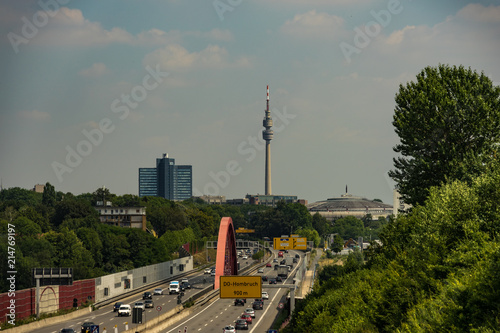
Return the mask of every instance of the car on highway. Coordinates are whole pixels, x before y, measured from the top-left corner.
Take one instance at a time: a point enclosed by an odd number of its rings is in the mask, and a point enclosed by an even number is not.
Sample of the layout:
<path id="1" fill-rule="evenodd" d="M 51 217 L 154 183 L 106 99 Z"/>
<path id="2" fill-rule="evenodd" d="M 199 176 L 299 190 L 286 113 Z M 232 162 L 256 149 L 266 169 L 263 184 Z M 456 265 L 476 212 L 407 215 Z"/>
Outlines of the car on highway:
<path id="1" fill-rule="evenodd" d="M 264 275 L 262 277 L 262 281 L 268 281 L 268 277 Z"/>
<path id="2" fill-rule="evenodd" d="M 113 307 L 113 311 L 116 312 L 117 312 L 122 304 L 125 304 L 122 302 L 116 302 Z"/>
<path id="3" fill-rule="evenodd" d="M 244 306 L 246 302 L 246 299 L 235 299 L 234 304 L 235 306 L 242 305 Z"/>
<path id="4" fill-rule="evenodd" d="M 276 278 L 269 278 L 269 284 L 277 284 Z"/>
<path id="5" fill-rule="evenodd" d="M 293 260 L 293 263 L 297 263 L 298 262 L 297 258 L 293 258 L 292 262 Z"/>
<path id="6" fill-rule="evenodd" d="M 301 257 L 299 256 L 301 255 L 297 254 L 296 253 L 295 258 L 299 259 Z"/>
<path id="7" fill-rule="evenodd" d="M 139 301 L 134 303 L 134 308 L 141 308 L 144 312 L 145 308 L 145 303 L 143 301 Z"/>
<path id="8" fill-rule="evenodd" d="M 272 267 L 271 263 L 267 263 L 266 266 L 267 267 Z"/>
<path id="9" fill-rule="evenodd" d="M 211 271 L 211 276 L 216 276 L 216 271 L 214 267 Z"/>
<path id="10" fill-rule="evenodd" d="M 154 307 L 154 303 L 153 300 L 145 300 L 145 308 L 152 308 Z"/>
<path id="11" fill-rule="evenodd" d="M 244 319 L 237 319 L 235 323 L 235 329 L 240 330 L 248 330 L 248 324 L 246 320 Z"/>
<path id="12" fill-rule="evenodd" d="M 118 316 L 130 316 L 131 314 L 131 306 L 127 304 L 122 304 L 119 309 L 118 312 Z"/>
<path id="13" fill-rule="evenodd" d="M 144 300 L 148 299 L 152 299 L 152 293 L 150 292 L 144 292 L 142 298 Z"/>
<path id="14" fill-rule="evenodd" d="M 269 299 L 269 295 L 267 291 L 262 291 L 261 295 L 262 299 Z"/>
<path id="15" fill-rule="evenodd" d="M 74 329 L 70 328 L 65 328 L 61 330 L 60 333 L 76 333 L 76 331 Z"/>
<path id="16" fill-rule="evenodd" d="M 283 281 L 282 277 L 278 275 L 276 278 L 276 282 L 283 282 Z"/>
<path id="17" fill-rule="evenodd" d="M 274 258 L 273 261 L 273 263 L 278 263 L 278 259 Z"/>
<path id="18" fill-rule="evenodd" d="M 181 287 L 179 281 L 171 281 L 169 287 L 169 294 L 179 294 L 181 291 Z"/>
<path id="19" fill-rule="evenodd" d="M 253 308 L 246 308 L 244 312 L 244 313 L 249 315 L 253 318 L 255 318 L 255 313 Z"/>
<path id="20" fill-rule="evenodd" d="M 246 256 L 245 254 L 242 258 L 243 260 L 247 260 L 248 258 L 247 254 Z"/>
<path id="21" fill-rule="evenodd" d="M 236 333 L 235 327 L 232 325 L 228 325 L 223 328 L 223 333 Z"/>
<path id="22" fill-rule="evenodd" d="M 252 308 L 255 310 L 263 310 L 264 302 L 260 300 L 255 300 L 252 304 Z"/>
<path id="23" fill-rule="evenodd" d="M 163 293 L 163 289 L 161 288 L 155 288 L 153 292 L 154 295 L 162 295 Z"/>
<path id="24" fill-rule="evenodd" d="M 204 274 L 211 274 L 212 268 L 207 268 L 204 270 Z"/>
<path id="25" fill-rule="evenodd" d="M 257 272 L 259 273 L 263 273 L 264 271 L 264 269 L 263 268 L 259 268 Z"/>
<path id="26" fill-rule="evenodd" d="M 84 322 L 81 327 L 81 331 L 82 333 L 91 332 L 91 329 L 96 326 L 98 326 L 93 322 Z"/>
<path id="27" fill-rule="evenodd" d="M 253 320 L 251 316 L 247 314 L 243 313 L 240 318 L 241 319 L 242 319 L 246 320 L 248 324 L 251 324 Z"/>

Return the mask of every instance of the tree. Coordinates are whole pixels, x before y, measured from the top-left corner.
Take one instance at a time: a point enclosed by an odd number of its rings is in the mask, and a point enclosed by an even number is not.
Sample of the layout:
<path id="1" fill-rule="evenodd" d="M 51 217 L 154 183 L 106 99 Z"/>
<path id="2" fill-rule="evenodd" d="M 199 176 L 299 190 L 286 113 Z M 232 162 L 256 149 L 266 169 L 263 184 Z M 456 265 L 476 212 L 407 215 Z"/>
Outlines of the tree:
<path id="1" fill-rule="evenodd" d="M 42 204 L 48 206 L 48 207 L 52 207 L 55 205 L 56 201 L 56 192 L 54 186 L 53 186 L 48 182 L 47 182 L 44 187 L 44 191 L 42 195 Z"/>
<path id="2" fill-rule="evenodd" d="M 331 245 L 332 250 L 336 253 L 338 253 L 342 251 L 344 247 L 344 241 L 342 237 L 337 234 L 334 237 L 333 242 Z"/>
<path id="3" fill-rule="evenodd" d="M 350 239 L 348 238 L 356 239 L 359 237 L 364 236 L 364 229 L 363 222 L 359 219 L 352 216 L 347 216 L 347 217 L 336 220 L 334 225 L 332 229 L 334 233 L 338 233 L 343 239 Z"/>
<path id="4" fill-rule="evenodd" d="M 401 85 L 395 99 L 396 104 L 393 124 L 401 142 L 392 149 L 402 156 L 393 159 L 395 169 L 389 172 L 389 176 L 396 182 L 396 186 L 406 203 L 413 205 L 423 204 L 428 195 L 430 187 L 456 180 L 468 181 L 482 172 L 485 165 L 497 151 L 500 140 L 500 87 L 494 86 L 489 78 L 472 70 L 454 66 L 440 65 L 436 67 L 427 67 L 418 74 L 416 82 L 410 82 L 405 86 Z"/>

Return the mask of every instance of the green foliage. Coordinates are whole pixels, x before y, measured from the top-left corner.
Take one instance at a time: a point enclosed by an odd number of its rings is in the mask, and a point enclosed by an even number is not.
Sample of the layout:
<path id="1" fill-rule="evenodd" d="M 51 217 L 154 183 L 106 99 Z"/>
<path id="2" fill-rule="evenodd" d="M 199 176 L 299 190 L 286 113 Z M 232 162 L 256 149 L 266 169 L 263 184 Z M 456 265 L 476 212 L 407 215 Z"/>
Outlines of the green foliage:
<path id="1" fill-rule="evenodd" d="M 320 239 L 318 232 L 314 229 L 310 228 L 306 228 L 304 229 L 300 229 L 296 230 L 296 235 L 297 233 L 300 237 L 304 237 L 307 238 L 307 241 L 313 241 L 314 243 L 314 247 L 319 247 L 319 246 L 321 242 L 321 237 Z"/>
<path id="2" fill-rule="evenodd" d="M 332 230 L 335 233 L 339 234 L 342 238 L 347 240 L 351 238 L 354 239 L 364 236 L 365 232 L 364 225 L 363 227 L 363 222 L 355 217 L 351 216 L 346 217 L 335 220 Z"/>
<path id="3" fill-rule="evenodd" d="M 344 241 L 342 237 L 340 235 L 336 234 L 335 235 L 333 241 L 333 242 L 331 245 L 332 250 L 336 253 L 338 253 L 342 251 L 344 247 Z"/>
<path id="4" fill-rule="evenodd" d="M 48 181 L 44 187 L 44 191 L 42 195 L 42 204 L 49 207 L 53 207 L 55 205 L 56 201 L 56 192 L 54 186 L 52 186 Z"/>
<path id="5" fill-rule="evenodd" d="M 394 179 L 405 202 L 414 205 L 423 204 L 428 196 L 430 187 L 456 180 L 470 180 L 484 171 L 484 164 L 488 162 L 498 149 L 500 138 L 500 87 L 494 86 L 490 79 L 484 75 L 463 67 L 440 65 L 436 67 L 427 67 L 418 74 L 416 82 L 410 82 L 405 86 L 401 85 L 396 96 L 396 105 L 393 124 L 401 142 L 394 147 L 394 151 L 402 155 L 394 160 L 395 169 L 389 172 L 390 177 Z"/>
<path id="6" fill-rule="evenodd" d="M 29 190 L 18 188 L 20 187 L 14 187 L 0 191 L 0 210 L 5 211 L 7 207 L 11 206 L 13 209 L 17 210 L 24 206 L 34 206 L 42 202 L 42 194 Z"/>
<path id="7" fill-rule="evenodd" d="M 265 251 L 261 250 L 257 252 L 252 255 L 252 259 L 255 260 L 259 260 L 263 258 L 264 256 L 264 252 Z"/>
<path id="8" fill-rule="evenodd" d="M 326 218 L 319 214 L 319 212 L 316 212 L 312 217 L 312 227 L 317 231 L 321 238 L 322 237 L 331 233 L 331 224 Z"/>
<path id="9" fill-rule="evenodd" d="M 348 258 L 343 267 L 325 267 L 319 274 L 320 285 L 298 306 L 290 324 L 294 331 L 305 331 L 358 332 L 496 332 L 500 326 L 500 277 L 500 256 L 499 233 L 500 209 L 498 204 L 500 197 L 500 163 L 496 161 L 484 167 L 486 173 L 468 182 L 454 181 L 440 187 L 431 188 L 425 205 L 415 207 L 411 213 L 390 220 L 381 234 L 382 246 L 375 246 L 368 251 L 368 263 L 364 266 L 361 254 L 356 251 Z"/>

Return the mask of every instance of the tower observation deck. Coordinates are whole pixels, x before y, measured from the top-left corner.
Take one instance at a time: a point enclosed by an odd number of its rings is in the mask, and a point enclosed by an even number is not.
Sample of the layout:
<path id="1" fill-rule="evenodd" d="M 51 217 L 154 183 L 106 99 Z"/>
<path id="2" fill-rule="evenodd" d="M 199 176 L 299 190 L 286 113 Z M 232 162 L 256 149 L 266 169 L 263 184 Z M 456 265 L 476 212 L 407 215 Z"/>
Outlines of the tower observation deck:
<path id="1" fill-rule="evenodd" d="M 271 195 L 271 163 L 270 146 L 270 142 L 273 138 L 274 134 L 272 128 L 273 122 L 269 108 L 269 86 L 267 86 L 267 97 L 265 115 L 263 121 L 263 125 L 266 129 L 262 131 L 263 138 L 266 142 L 266 150 L 265 173 L 265 195 Z"/>

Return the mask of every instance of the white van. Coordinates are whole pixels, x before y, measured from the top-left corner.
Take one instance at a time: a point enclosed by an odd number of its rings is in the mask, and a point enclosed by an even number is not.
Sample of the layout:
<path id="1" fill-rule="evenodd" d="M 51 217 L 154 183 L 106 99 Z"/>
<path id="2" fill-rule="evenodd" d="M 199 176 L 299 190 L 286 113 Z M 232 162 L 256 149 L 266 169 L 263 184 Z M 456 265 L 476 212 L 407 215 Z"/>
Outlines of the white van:
<path id="1" fill-rule="evenodd" d="M 180 285 L 179 281 L 171 281 L 169 287 L 169 294 L 174 294 L 172 293 L 179 294 L 180 292 Z"/>
<path id="2" fill-rule="evenodd" d="M 131 306 L 127 304 L 122 304 L 118 310 L 118 316 L 130 316 L 131 314 Z"/>

